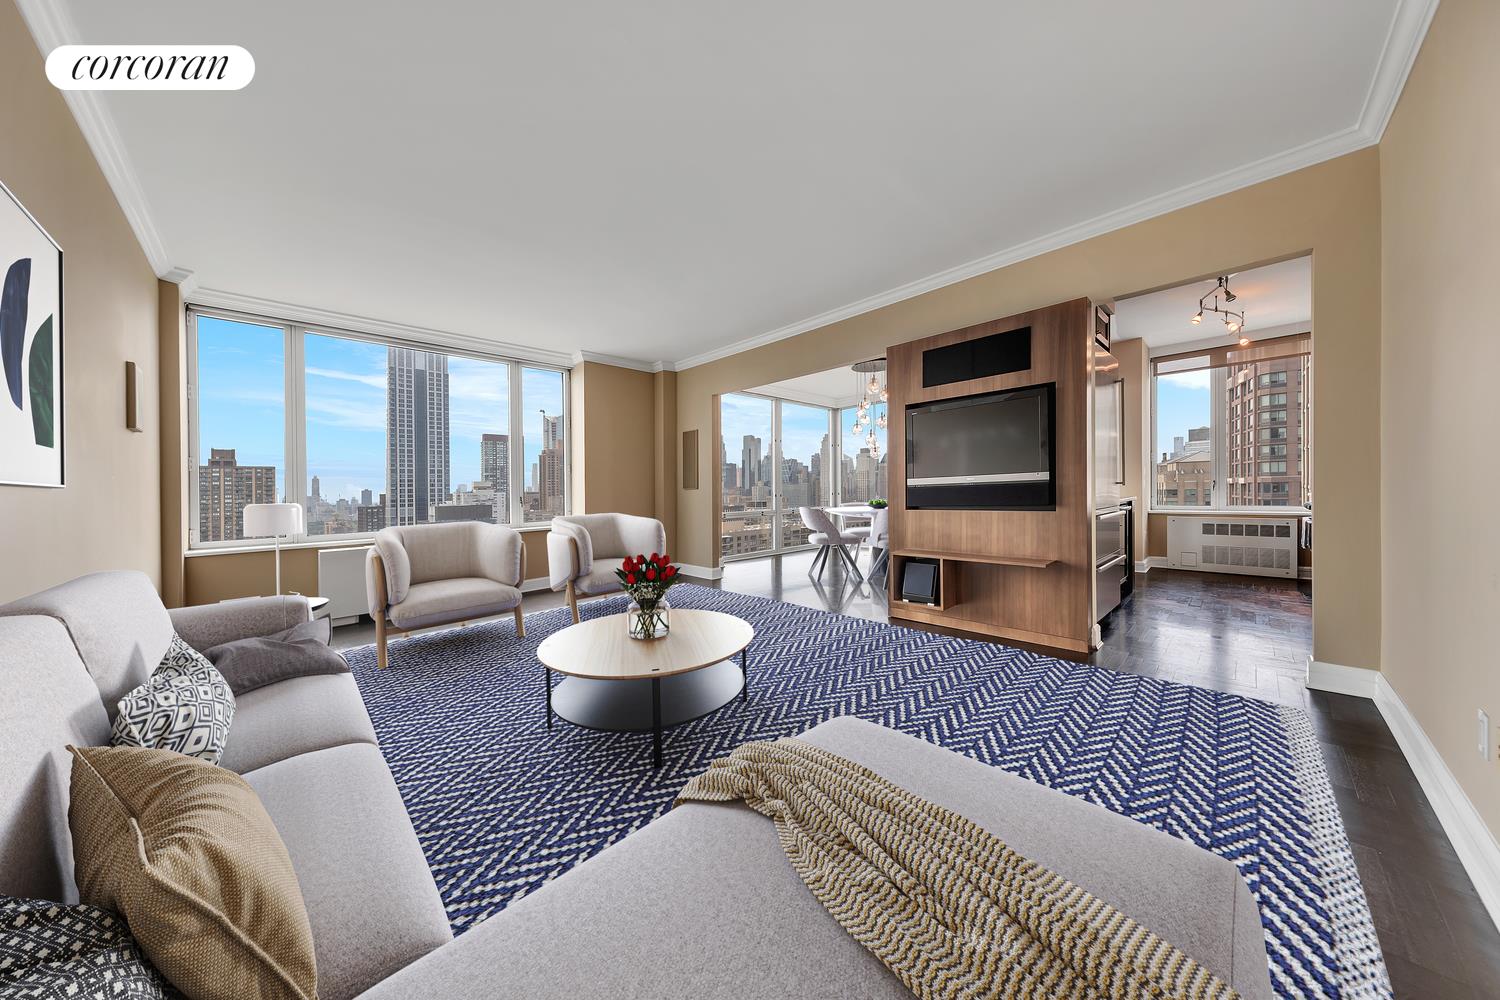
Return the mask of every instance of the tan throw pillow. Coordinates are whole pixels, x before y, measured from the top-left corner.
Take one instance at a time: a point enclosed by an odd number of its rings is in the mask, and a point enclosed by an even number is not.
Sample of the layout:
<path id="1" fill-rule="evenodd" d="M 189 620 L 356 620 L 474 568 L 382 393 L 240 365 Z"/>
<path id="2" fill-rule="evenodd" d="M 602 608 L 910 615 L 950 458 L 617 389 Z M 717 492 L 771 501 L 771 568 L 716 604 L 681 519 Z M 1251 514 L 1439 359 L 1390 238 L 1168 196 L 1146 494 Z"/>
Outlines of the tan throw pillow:
<path id="1" fill-rule="evenodd" d="M 75 856 L 75 876 L 83 901 L 120 912 L 147 958 L 191 1000 L 316 1000 L 316 971 L 312 936 L 301 891 L 285 846 L 255 793 L 240 776 L 205 762 L 167 750 L 131 747 L 68 747 L 73 755 L 69 817 Z"/>

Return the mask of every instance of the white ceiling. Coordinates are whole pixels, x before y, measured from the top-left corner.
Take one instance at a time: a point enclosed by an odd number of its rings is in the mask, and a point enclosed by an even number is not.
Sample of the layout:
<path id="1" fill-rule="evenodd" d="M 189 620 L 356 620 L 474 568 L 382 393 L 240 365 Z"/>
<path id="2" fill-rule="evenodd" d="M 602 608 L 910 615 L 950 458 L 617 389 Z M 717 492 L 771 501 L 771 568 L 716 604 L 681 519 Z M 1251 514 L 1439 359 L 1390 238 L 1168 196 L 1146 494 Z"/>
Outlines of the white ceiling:
<path id="1" fill-rule="evenodd" d="M 749 4 L 676 2 L 519 4 L 345 0 L 219 4 L 185 0 L 18 0 L 43 50 L 64 41 L 241 44 L 256 57 L 256 79 L 243 92 L 117 92 L 68 96 L 159 273 L 189 268 L 202 288 L 546 350 L 582 351 L 649 362 L 695 363 L 868 308 L 1377 141 L 1436 0 L 1262 0 L 1249 4 L 1190 0 L 916 4 L 862 0 Z"/>
<path id="2" fill-rule="evenodd" d="M 1312 258 L 1307 256 L 1236 273 L 1230 277 L 1229 286 L 1237 300 L 1226 308 L 1245 314 L 1244 334 L 1252 339 L 1309 331 L 1312 313 Z M 1226 341 L 1238 339 L 1224 329 L 1221 322 L 1206 312 L 1202 324 L 1194 325 L 1191 321 L 1202 296 L 1215 290 L 1216 278 L 1209 279 L 1117 301 L 1113 335 L 1119 340 L 1143 338 L 1150 348 L 1154 348 L 1216 340 Z"/>
<path id="3" fill-rule="evenodd" d="M 777 397 L 828 406 L 847 406 L 856 404 L 864 397 L 863 382 L 869 375 L 859 376 L 846 366 L 826 371 L 818 372 L 757 387 L 749 391 Z"/>

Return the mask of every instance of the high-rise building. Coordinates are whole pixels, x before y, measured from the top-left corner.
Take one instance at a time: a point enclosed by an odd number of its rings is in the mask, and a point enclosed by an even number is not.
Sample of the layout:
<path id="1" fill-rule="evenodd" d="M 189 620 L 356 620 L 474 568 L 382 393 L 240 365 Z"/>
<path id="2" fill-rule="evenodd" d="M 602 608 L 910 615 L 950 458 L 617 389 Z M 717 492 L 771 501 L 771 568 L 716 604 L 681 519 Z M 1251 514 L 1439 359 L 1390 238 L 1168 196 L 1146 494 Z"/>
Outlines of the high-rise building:
<path id="1" fill-rule="evenodd" d="M 360 506 L 370 506 L 373 502 L 373 495 L 371 489 L 366 488 L 361 491 L 360 502 Z"/>
<path id="2" fill-rule="evenodd" d="M 377 531 L 386 526 L 386 509 L 384 505 L 368 504 L 362 504 L 357 508 L 356 517 L 356 530 L 363 533 L 368 533 Z M 364 494 L 370 494 L 367 489 Z"/>
<path id="3" fill-rule="evenodd" d="M 1310 361 L 1308 354 L 1228 367 L 1225 380 L 1226 486 L 1224 502 L 1230 506 L 1298 506 L 1305 502 L 1307 487 L 1303 465 L 1303 438 L 1308 415 L 1306 393 Z"/>
<path id="4" fill-rule="evenodd" d="M 241 466 L 237 464 L 235 449 L 216 449 L 211 449 L 209 463 L 199 466 L 199 542 L 242 539 L 242 510 L 248 504 L 277 502 L 275 466 Z"/>
<path id="5" fill-rule="evenodd" d="M 556 515 L 564 513 L 565 467 L 565 441 L 562 415 L 548 416 L 544 413 L 542 420 L 543 426 L 542 447 L 536 467 L 537 485 L 541 512 L 547 515 Z"/>
<path id="6" fill-rule="evenodd" d="M 388 349 L 387 394 L 387 523 L 395 526 L 432 521 L 435 506 L 447 500 L 450 481 L 449 430 L 449 379 L 446 355 L 393 347 Z"/>
<path id="7" fill-rule="evenodd" d="M 761 439 L 752 435 L 745 435 L 742 444 L 742 459 L 740 464 L 741 476 L 740 487 L 748 492 L 758 483 L 762 482 L 761 457 Z"/>
<path id="8" fill-rule="evenodd" d="M 509 439 L 507 434 L 483 433 L 481 437 L 480 473 L 482 481 L 488 484 L 494 495 L 494 508 L 497 521 L 501 523 L 509 523 Z"/>
<path id="9" fill-rule="evenodd" d="M 311 484 L 310 493 L 311 497 L 314 501 L 321 500 L 320 478 L 315 475 L 311 477 Z"/>

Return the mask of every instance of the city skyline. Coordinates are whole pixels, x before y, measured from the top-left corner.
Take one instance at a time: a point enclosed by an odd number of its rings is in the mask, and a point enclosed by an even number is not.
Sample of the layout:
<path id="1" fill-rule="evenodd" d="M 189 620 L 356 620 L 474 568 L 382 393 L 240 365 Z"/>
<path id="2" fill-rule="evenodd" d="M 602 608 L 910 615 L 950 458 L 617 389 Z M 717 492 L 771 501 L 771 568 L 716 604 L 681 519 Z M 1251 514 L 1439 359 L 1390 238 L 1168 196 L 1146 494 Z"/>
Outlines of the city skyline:
<path id="1" fill-rule="evenodd" d="M 396 502 L 388 482 L 390 359 L 399 349 L 387 345 L 306 332 L 303 336 L 304 371 L 306 501 L 310 533 L 366 530 L 374 521 L 365 508 Z M 520 448 L 512 447 L 510 363 L 480 360 L 435 352 L 414 352 L 441 359 L 446 371 L 446 432 L 431 442 L 438 453 L 430 471 L 428 507 L 475 499 L 474 484 L 489 482 L 495 455 L 486 456 L 485 437 L 504 438 L 504 462 L 521 452 L 522 495 L 528 511 L 550 516 L 566 507 L 562 491 L 566 468 L 565 387 L 562 371 L 519 366 L 523 406 Z M 203 456 L 216 449 L 236 452 L 239 466 L 273 469 L 277 502 L 288 498 L 291 485 L 285 464 L 286 408 L 285 335 L 282 328 L 200 315 L 196 317 L 198 357 L 197 442 Z M 556 493 L 545 501 L 524 496 L 539 492 L 535 469 L 550 441 L 553 454 L 547 461 Z M 510 483 L 506 481 L 484 500 L 509 520 Z M 319 503 L 313 503 L 313 479 L 317 479 Z"/>

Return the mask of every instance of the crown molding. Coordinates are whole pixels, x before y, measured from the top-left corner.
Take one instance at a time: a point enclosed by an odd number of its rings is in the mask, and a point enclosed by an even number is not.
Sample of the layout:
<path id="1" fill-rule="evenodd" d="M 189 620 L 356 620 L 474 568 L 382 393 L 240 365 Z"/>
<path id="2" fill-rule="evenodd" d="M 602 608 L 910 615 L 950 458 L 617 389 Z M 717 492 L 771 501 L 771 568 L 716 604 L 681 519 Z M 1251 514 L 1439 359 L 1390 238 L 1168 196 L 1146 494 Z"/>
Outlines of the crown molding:
<path id="1" fill-rule="evenodd" d="M 184 297 L 188 305 L 240 314 L 252 318 L 293 323 L 313 327 L 333 333 L 345 333 L 402 342 L 414 347 L 426 349 L 446 349 L 481 357 L 537 363 L 563 369 L 575 367 L 571 354 L 453 332 L 388 321 L 342 312 L 209 288 L 196 288 Z"/>
<path id="2" fill-rule="evenodd" d="M 1440 0 L 1399 0 L 1358 121 L 1339 132 L 1074 225 L 762 334 L 677 361 L 677 371 L 685 370 L 783 340 L 1123 228 L 1378 144 L 1390 119 Z"/>
<path id="3" fill-rule="evenodd" d="M 650 373 L 657 373 L 677 370 L 671 363 L 661 361 L 649 362 L 638 359 L 589 351 L 579 350 L 574 352 L 572 359 L 574 366 L 587 362 L 595 363 Z"/>
<path id="4" fill-rule="evenodd" d="M 62 92 L 65 100 L 155 274 L 164 279 L 173 268 L 166 247 L 153 221 L 146 197 L 126 153 L 124 144 L 98 91 L 71 90 Z M 62 45 L 79 43 L 81 38 L 64 4 L 58 0 L 15 0 L 44 60 L 52 50 Z"/>
<path id="5" fill-rule="evenodd" d="M 1381 140 L 1398 103 L 1428 30 L 1441 0 L 1399 0 L 1360 116 L 1359 129 L 1370 137 L 1371 145 Z"/>

